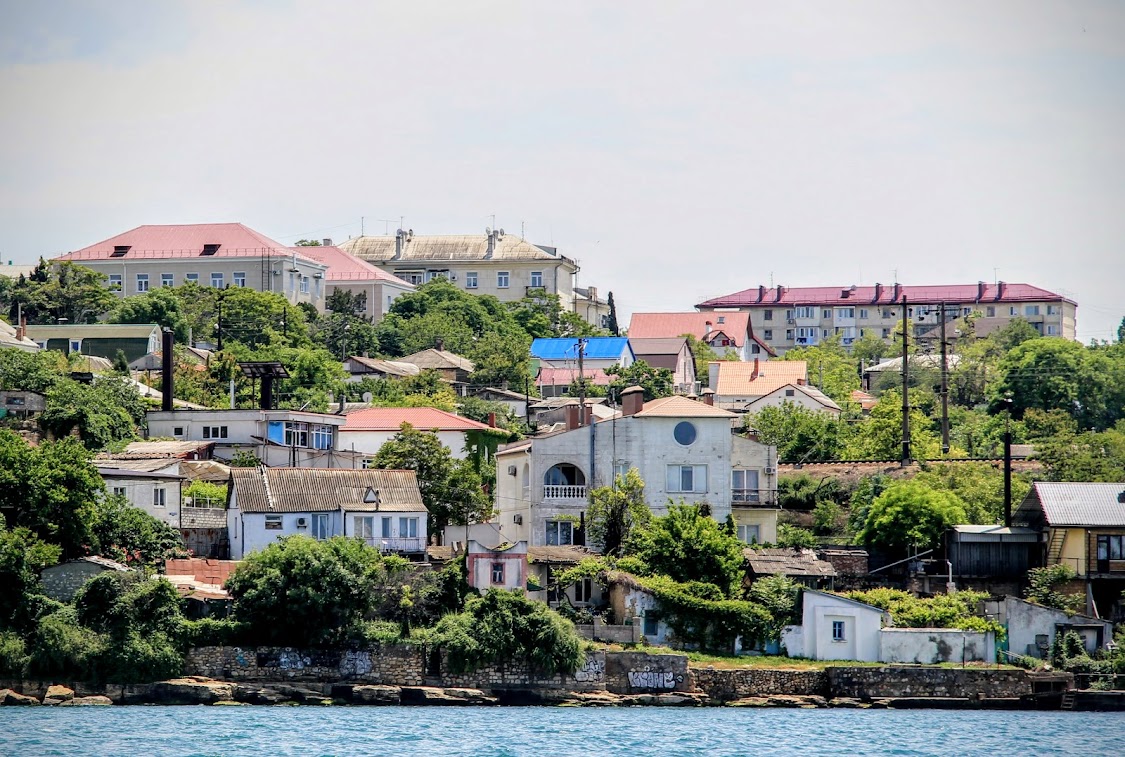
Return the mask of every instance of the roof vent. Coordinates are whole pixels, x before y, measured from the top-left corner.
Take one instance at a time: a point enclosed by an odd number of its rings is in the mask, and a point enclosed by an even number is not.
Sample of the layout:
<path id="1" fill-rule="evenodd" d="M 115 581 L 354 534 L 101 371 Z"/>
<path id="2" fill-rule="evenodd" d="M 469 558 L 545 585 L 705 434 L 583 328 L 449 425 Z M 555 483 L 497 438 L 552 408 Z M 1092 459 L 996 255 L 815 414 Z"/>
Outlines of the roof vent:
<path id="1" fill-rule="evenodd" d="M 110 257 L 122 257 L 126 255 L 131 248 L 131 246 L 127 245 L 116 245 Z"/>
<path id="2" fill-rule="evenodd" d="M 215 255 L 218 251 L 221 245 L 219 244 L 205 244 L 203 248 L 202 255 L 207 256 Z"/>
<path id="3" fill-rule="evenodd" d="M 369 486 L 364 493 L 363 502 L 366 504 L 371 504 L 380 505 L 381 499 L 379 491 Z"/>
<path id="4" fill-rule="evenodd" d="M 1125 504 L 1125 491 L 1121 491 L 1117 496 L 1117 501 L 1122 504 Z"/>

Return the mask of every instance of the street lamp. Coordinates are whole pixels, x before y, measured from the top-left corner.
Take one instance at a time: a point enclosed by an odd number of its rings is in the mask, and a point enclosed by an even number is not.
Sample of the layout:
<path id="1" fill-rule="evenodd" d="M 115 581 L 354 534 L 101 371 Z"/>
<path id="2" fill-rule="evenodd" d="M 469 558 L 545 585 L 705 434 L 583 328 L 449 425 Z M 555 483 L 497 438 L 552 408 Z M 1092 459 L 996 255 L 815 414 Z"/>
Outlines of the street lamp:
<path id="1" fill-rule="evenodd" d="M 347 333 L 350 329 L 351 323 L 345 323 L 341 333 L 341 361 L 342 363 L 346 362 L 347 356 Z"/>
<path id="2" fill-rule="evenodd" d="M 1004 527 L 1011 527 L 1012 518 L 1011 497 L 1011 439 L 1010 424 L 1013 402 L 1012 397 L 1008 396 L 1002 399 L 999 404 L 1005 411 L 1004 452 Z"/>

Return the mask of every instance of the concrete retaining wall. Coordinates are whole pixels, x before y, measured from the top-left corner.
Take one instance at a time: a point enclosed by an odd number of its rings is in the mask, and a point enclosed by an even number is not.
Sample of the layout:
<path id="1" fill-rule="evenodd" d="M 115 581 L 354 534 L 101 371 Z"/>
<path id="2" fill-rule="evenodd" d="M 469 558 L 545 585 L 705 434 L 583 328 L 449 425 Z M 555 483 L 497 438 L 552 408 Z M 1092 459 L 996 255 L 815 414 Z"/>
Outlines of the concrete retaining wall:
<path id="1" fill-rule="evenodd" d="M 834 697 L 846 697 L 864 699 L 879 698 L 928 697 L 974 697 L 1001 698 L 1018 697 L 1032 692 L 1030 680 L 1024 670 L 992 670 L 952 668 L 916 668 L 889 666 L 874 667 L 830 667 L 826 669 L 830 694 Z"/>
<path id="2" fill-rule="evenodd" d="M 692 668 L 696 686 L 710 698 L 717 701 L 730 701 L 747 697 L 782 695 L 804 696 L 815 695 L 829 697 L 828 675 L 822 670 L 799 671 L 794 670 Z"/>

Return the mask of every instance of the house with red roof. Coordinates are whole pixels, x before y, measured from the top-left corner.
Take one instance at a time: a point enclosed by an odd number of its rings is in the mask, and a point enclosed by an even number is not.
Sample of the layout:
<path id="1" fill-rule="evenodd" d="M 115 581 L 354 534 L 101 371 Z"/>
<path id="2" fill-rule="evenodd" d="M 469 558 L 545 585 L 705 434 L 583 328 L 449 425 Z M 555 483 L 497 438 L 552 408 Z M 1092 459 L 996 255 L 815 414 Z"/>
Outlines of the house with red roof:
<path id="1" fill-rule="evenodd" d="M 57 262 L 70 261 L 92 269 L 107 276 L 110 288 L 124 297 L 144 293 L 159 287 L 172 287 L 189 283 L 212 287 L 240 286 L 281 294 L 294 304 L 308 302 L 323 311 L 326 293 L 325 278 L 329 266 L 304 252 L 307 248 L 290 248 L 240 223 L 144 225 L 55 258 Z"/>
<path id="2" fill-rule="evenodd" d="M 746 312 L 725 311 L 721 312 L 660 312 L 634 313 L 631 318 L 628 333 L 630 340 L 682 337 L 689 334 L 697 339 L 706 342 L 721 357 L 731 350 L 736 352 L 740 360 L 767 359 L 774 353 L 766 340 L 758 338 L 752 330 L 750 314 Z"/>
<path id="3" fill-rule="evenodd" d="M 352 411 L 345 415 L 345 423 L 339 430 L 339 448 L 367 456 L 374 456 L 382 445 L 400 431 L 404 423 L 418 430 L 434 433 L 444 446 L 448 447 L 455 458 L 462 459 L 466 456 L 467 435 L 476 432 L 496 431 L 493 427 L 437 408 L 421 407 L 417 408 L 368 408 Z"/>
<path id="4" fill-rule="evenodd" d="M 388 312 L 395 299 L 404 294 L 414 291 L 414 285 L 352 255 L 336 246 L 327 244 L 319 246 L 297 247 L 291 249 L 326 266 L 325 276 L 325 300 L 338 290 L 348 291 L 355 295 L 357 304 L 356 314 L 370 318 L 372 323 L 377 322 Z"/>
<path id="5" fill-rule="evenodd" d="M 831 337 L 838 337 L 844 346 L 850 346 L 858 338 L 872 336 L 889 342 L 905 316 L 914 337 L 933 337 L 943 319 L 948 323 L 969 316 L 995 329 L 1017 318 L 1025 319 L 1042 335 L 1074 339 L 1076 334 L 1076 303 L 1067 297 L 1029 284 L 999 282 L 994 283 L 908 286 L 900 284 L 888 285 L 833 287 L 755 287 L 705 301 L 695 306 L 709 317 L 731 317 L 734 311 L 748 314 L 750 332 L 757 335 L 779 354 L 795 347 L 816 345 Z"/>

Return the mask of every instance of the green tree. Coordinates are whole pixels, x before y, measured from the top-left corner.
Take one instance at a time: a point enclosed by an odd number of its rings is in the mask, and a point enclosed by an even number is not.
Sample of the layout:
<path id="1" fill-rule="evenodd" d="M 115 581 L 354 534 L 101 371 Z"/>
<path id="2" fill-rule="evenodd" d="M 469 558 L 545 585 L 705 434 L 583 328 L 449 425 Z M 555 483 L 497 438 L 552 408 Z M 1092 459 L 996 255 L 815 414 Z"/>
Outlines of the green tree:
<path id="1" fill-rule="evenodd" d="M 190 325 L 184 311 L 181 298 L 170 287 L 162 287 L 143 294 L 122 298 L 110 313 L 109 320 L 114 323 L 133 324 L 157 324 L 163 328 L 169 328 L 174 331 L 176 343 L 187 344 L 190 337 Z"/>
<path id="2" fill-rule="evenodd" d="M 935 490 L 944 490 L 956 495 L 963 505 L 968 523 L 989 524 L 1002 522 L 1004 510 L 1004 476 L 1002 470 L 987 463 L 964 463 L 935 465 L 917 474 L 914 480 Z M 1030 489 L 1031 483 L 1023 476 L 1015 475 L 1012 479 L 1012 501 L 1018 505 Z"/>
<path id="3" fill-rule="evenodd" d="M 848 439 L 851 430 L 847 421 L 835 418 L 831 414 L 814 410 L 792 402 L 784 402 L 779 406 L 766 406 L 756 413 L 746 416 L 744 423 L 746 428 L 756 430 L 758 441 L 777 448 L 779 459 L 788 462 L 801 462 L 833 460 L 838 458 Z"/>
<path id="4" fill-rule="evenodd" d="M 383 565 L 379 553 L 358 540 L 341 537 L 320 541 L 304 536 L 289 536 L 245 558 L 228 580 L 227 587 L 234 601 L 233 615 L 236 620 L 247 623 L 254 638 L 266 643 L 301 647 L 339 644 L 361 634 L 361 622 L 371 612 L 375 598 L 374 589 L 382 577 Z"/>
<path id="5" fill-rule="evenodd" d="M 322 245 L 321 241 L 317 240 L 301 239 L 296 242 L 294 246 L 305 247 L 318 247 Z"/>
<path id="6" fill-rule="evenodd" d="M 468 355 L 474 364 L 474 371 L 470 376 L 470 381 L 477 385 L 521 390 L 525 388 L 530 372 L 530 337 L 512 330 L 501 332 L 494 332 L 483 335 L 473 343 Z"/>
<path id="7" fill-rule="evenodd" d="M 187 556 L 179 531 L 173 527 L 138 508 L 134 507 L 121 495 L 113 495 L 102 498 L 96 505 L 91 527 L 100 554 L 128 565 L 152 567 L 162 567 L 166 559 Z"/>
<path id="8" fill-rule="evenodd" d="M 643 388 L 645 403 L 654 399 L 673 395 L 674 386 L 673 375 L 670 370 L 651 366 L 645 361 L 637 360 L 626 368 L 616 365 L 606 368 L 605 373 L 611 377 L 609 387 L 615 396 L 619 396 L 624 389 L 635 385 Z"/>
<path id="9" fill-rule="evenodd" d="M 782 360 L 802 360 L 806 362 L 810 384 L 817 386 L 826 394 L 842 406 L 851 401 L 851 392 L 860 388 L 860 381 L 855 360 L 847 352 L 841 344 L 839 336 L 835 335 L 814 346 L 800 347 L 789 350 L 782 356 Z"/>
<path id="10" fill-rule="evenodd" d="M 136 438 L 137 428 L 145 416 L 146 406 L 135 386 L 121 376 L 97 376 L 92 384 L 84 384 L 68 378 L 61 378 L 47 391 L 46 408 L 39 418 L 39 425 L 56 438 L 63 438 L 76 431 L 84 444 L 90 449 L 99 450 L 113 443 Z"/>
<path id="11" fill-rule="evenodd" d="M 11 629 L 23 634 L 30 632 L 34 627 L 39 612 L 45 607 L 39 583 L 39 571 L 57 563 L 61 556 L 61 549 L 57 546 L 42 541 L 28 529 L 18 528 L 9 531 L 0 526 L 0 631 Z"/>
<path id="12" fill-rule="evenodd" d="M 856 423 L 842 454 L 848 459 L 894 460 L 900 458 L 902 445 L 902 418 L 901 393 L 896 390 L 888 390 L 881 395 L 878 402 L 865 420 Z M 933 428 L 933 421 L 913 406 L 910 412 L 911 438 L 911 453 L 913 458 L 926 460 L 939 457 L 941 452 L 940 440 Z"/>
<path id="13" fill-rule="evenodd" d="M 758 604 L 770 614 L 771 618 L 769 639 L 774 640 L 780 639 L 782 629 L 786 626 L 800 623 L 800 610 L 798 599 L 802 586 L 791 578 L 778 574 L 757 579 L 751 586 L 748 595 L 748 599 Z"/>
<path id="14" fill-rule="evenodd" d="M 41 258 L 36 269 L 30 278 L 21 277 L 13 284 L 0 293 L 5 299 L 0 303 L 6 308 L 10 317 L 14 317 L 20 307 L 30 323 L 55 323 L 64 318 L 71 323 L 91 323 L 114 304 L 116 298 L 106 285 L 106 276 L 72 262 L 48 263 Z"/>
<path id="15" fill-rule="evenodd" d="M 1086 599 L 1084 593 L 1063 591 L 1076 577 L 1075 571 L 1064 563 L 1028 570 L 1028 587 L 1025 593 L 1027 599 L 1038 604 L 1063 611 L 1070 615 L 1086 612 Z"/>
<path id="16" fill-rule="evenodd" d="M 778 541 L 777 546 L 781 548 L 800 549 L 812 549 L 818 546 L 819 542 L 816 536 L 812 531 L 791 524 L 781 523 L 778 526 Z"/>
<path id="17" fill-rule="evenodd" d="M 607 329 L 612 336 L 620 336 L 620 330 L 617 317 L 616 305 L 613 292 L 609 291 L 607 301 L 609 311 L 608 318 Z M 1123 319 L 1123 328 L 1125 328 L 1125 319 Z M 1118 341 L 1121 341 L 1120 336 Z"/>
<path id="18" fill-rule="evenodd" d="M 710 584 L 718 588 L 724 596 L 733 596 L 740 589 L 743 573 L 743 543 L 723 529 L 719 523 L 701 512 L 698 505 L 670 504 L 667 515 L 653 518 L 647 527 L 634 529 L 626 551 L 644 562 L 652 573 L 664 575 L 680 582 L 700 582 Z"/>
<path id="19" fill-rule="evenodd" d="M 875 499 L 870 508 L 859 538 L 865 544 L 883 549 L 894 554 L 906 555 L 910 549 L 924 550 L 938 546 L 945 531 L 950 527 L 966 522 L 964 506 L 957 496 L 951 492 L 936 490 L 918 481 L 901 481 L 893 484 Z"/>
<path id="20" fill-rule="evenodd" d="M 448 652 L 450 668 L 457 673 L 473 671 L 493 663 L 523 663 L 539 674 L 569 673 L 577 669 L 583 659 L 583 645 L 572 624 L 542 603 L 527 599 L 519 593 L 490 589 L 484 596 L 470 599 L 463 613 L 444 616 L 434 631 L 435 642 Z"/>
<path id="21" fill-rule="evenodd" d="M 644 482 L 635 468 L 630 468 L 624 476 L 617 476 L 613 487 L 598 487 L 591 491 L 586 523 L 588 541 L 601 547 L 603 554 L 619 557 L 635 529 L 643 529 L 651 522 L 652 514 L 644 498 Z"/>

